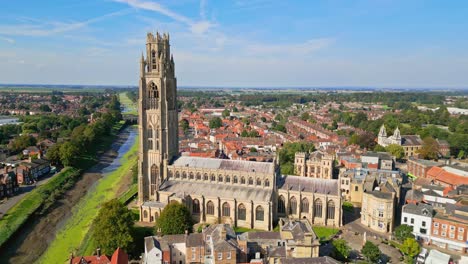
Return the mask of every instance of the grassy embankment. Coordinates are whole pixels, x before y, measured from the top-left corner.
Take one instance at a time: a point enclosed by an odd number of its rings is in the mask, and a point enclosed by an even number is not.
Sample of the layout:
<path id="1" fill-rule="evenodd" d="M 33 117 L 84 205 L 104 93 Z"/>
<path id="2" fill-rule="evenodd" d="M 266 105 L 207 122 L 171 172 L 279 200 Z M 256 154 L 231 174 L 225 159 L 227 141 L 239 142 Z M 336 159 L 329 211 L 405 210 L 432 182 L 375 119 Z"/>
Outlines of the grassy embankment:
<path id="1" fill-rule="evenodd" d="M 39 260 L 40 263 L 63 263 L 69 257 L 70 253 L 80 248 L 84 248 L 83 252 L 90 253 L 95 249 L 93 243 L 87 235 L 91 227 L 92 222 L 97 215 L 99 211 L 100 206 L 105 202 L 116 197 L 116 194 L 124 178 L 132 168 L 137 159 L 138 140 L 136 140 L 134 145 L 124 156 L 121 160 L 121 165 L 118 169 L 99 180 L 88 192 L 73 209 L 73 216 L 69 218 L 65 224 L 57 234 L 55 239 L 48 248 Z"/>
<path id="2" fill-rule="evenodd" d="M 76 168 L 69 167 L 65 168 L 51 179 L 45 184 L 38 187 L 25 195 L 25 197 L 8 211 L 0 221 L 0 246 L 8 240 L 27 220 L 30 216 L 37 212 L 42 212 L 46 210 L 68 189 L 72 187 L 80 175 L 80 171 Z"/>
<path id="3" fill-rule="evenodd" d="M 124 104 L 126 108 L 129 111 L 121 114 L 129 114 L 138 115 L 137 110 L 137 105 L 127 96 L 126 92 L 121 92 L 123 93 L 119 93 L 119 100 L 123 106 Z"/>
<path id="4" fill-rule="evenodd" d="M 138 138 L 137 137 L 134 144 L 131 148 L 121 159 L 121 165 L 118 169 L 102 178 L 94 185 L 93 190 L 90 190 L 73 209 L 73 214 L 58 233 L 55 239 L 40 259 L 39 262 L 46 263 L 60 263 L 61 259 L 65 259 L 69 256 L 70 252 L 78 253 L 82 255 L 91 255 L 96 248 L 95 244 L 90 235 L 90 231 L 92 227 L 92 222 L 97 215 L 101 204 L 116 197 L 118 191 L 129 171 L 133 169 L 137 163 Z M 121 202 L 128 202 L 137 192 L 137 185 L 133 181 L 133 185 L 118 198 Z M 136 105 L 126 95 L 126 93 L 119 93 L 119 101 L 128 108 L 134 108 L 136 113 Z M 120 123 L 113 128 L 114 131 L 122 129 L 123 123 Z M 73 251 L 78 250 L 78 252 Z"/>

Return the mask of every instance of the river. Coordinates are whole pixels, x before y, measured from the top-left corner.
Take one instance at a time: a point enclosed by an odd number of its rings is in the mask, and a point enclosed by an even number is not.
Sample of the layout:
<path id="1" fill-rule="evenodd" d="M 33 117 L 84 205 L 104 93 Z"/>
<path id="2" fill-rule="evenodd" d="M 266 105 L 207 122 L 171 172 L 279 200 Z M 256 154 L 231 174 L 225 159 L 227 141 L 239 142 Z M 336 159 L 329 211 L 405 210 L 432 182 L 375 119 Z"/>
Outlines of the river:
<path id="1" fill-rule="evenodd" d="M 32 263 L 40 257 L 54 239 L 56 234 L 67 220 L 72 214 L 73 208 L 86 194 L 88 190 L 92 189 L 99 179 L 114 171 L 120 166 L 122 157 L 127 153 L 135 142 L 137 135 L 137 128 L 129 127 L 121 131 L 112 145 L 110 149 L 101 155 L 97 164 L 85 172 L 72 189 L 68 190 L 62 198 L 56 202 L 54 206 L 45 216 L 31 217 L 17 233 L 5 244 L 0 253 L 0 263 Z"/>

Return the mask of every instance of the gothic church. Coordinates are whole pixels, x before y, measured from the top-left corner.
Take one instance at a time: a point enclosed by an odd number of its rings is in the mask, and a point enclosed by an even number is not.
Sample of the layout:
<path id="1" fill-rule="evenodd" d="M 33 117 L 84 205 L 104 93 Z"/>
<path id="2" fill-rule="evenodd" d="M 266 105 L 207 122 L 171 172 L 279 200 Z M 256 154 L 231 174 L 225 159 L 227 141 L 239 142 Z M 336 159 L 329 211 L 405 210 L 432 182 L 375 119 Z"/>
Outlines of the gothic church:
<path id="1" fill-rule="evenodd" d="M 313 224 L 341 227 L 342 216 L 339 180 L 280 175 L 279 165 L 275 162 L 257 162 L 184 156 L 179 153 L 178 142 L 177 81 L 175 75 L 175 64 L 171 53 L 168 34 L 154 34 L 148 33 L 146 41 L 146 56 L 142 56 L 140 62 L 139 103 L 139 132 L 138 203 L 140 207 L 140 220 L 146 222 L 155 222 L 164 207 L 171 201 L 181 202 L 189 208 L 195 221 L 203 223 L 228 223 L 234 226 L 265 230 L 272 230 L 279 217 L 306 218 Z"/>

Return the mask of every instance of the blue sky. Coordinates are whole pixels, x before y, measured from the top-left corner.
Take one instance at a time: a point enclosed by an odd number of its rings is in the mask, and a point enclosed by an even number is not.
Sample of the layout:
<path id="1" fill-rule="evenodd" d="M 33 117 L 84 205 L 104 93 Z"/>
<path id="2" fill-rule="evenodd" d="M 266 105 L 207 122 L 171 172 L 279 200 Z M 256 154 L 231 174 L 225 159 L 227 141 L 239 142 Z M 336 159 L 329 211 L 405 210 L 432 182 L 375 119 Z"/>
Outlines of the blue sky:
<path id="1" fill-rule="evenodd" d="M 169 32 L 179 85 L 192 86 L 353 86 L 380 87 L 468 87 L 468 1 L 392 0 L 318 0 L 296 1 L 242 0 L 52 0 L 2 1 L 0 14 L 0 83 L 91 84 L 134 85 L 138 83 L 138 61 L 145 44 L 146 32 Z"/>

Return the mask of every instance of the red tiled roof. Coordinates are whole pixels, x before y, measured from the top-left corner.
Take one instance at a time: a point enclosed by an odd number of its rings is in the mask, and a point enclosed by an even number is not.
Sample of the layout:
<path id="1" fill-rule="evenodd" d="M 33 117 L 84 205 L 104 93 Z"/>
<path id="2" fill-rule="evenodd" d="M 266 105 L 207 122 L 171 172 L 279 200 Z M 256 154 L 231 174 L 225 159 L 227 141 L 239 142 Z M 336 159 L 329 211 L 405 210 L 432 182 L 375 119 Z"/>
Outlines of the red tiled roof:
<path id="1" fill-rule="evenodd" d="M 118 248 L 117 248 L 115 252 L 113 254 L 111 260 L 111 264 L 128 264 L 128 256 L 122 249 Z"/>
<path id="2" fill-rule="evenodd" d="M 433 167 L 427 171 L 427 177 L 430 178 L 434 179 L 439 182 L 454 186 L 465 184 L 468 184 L 468 177 L 461 176 L 450 172 L 446 171 L 442 168 L 434 166 L 435 167 Z"/>

